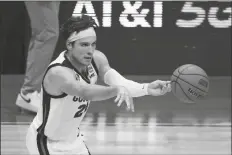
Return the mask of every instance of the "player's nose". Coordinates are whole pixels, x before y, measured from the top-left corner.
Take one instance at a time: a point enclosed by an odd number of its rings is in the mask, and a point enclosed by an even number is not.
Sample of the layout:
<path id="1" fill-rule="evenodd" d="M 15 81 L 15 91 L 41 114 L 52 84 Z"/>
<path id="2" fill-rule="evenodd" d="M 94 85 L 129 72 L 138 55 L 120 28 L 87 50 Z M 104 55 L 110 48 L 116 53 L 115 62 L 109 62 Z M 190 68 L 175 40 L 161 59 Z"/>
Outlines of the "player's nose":
<path id="1" fill-rule="evenodd" d="M 92 56 L 94 52 L 94 50 L 93 49 L 89 49 L 87 53 L 88 55 Z"/>
<path id="2" fill-rule="evenodd" d="M 88 54 L 93 54 L 93 53 L 95 50 L 95 48 L 91 46 L 89 46 L 88 50 Z"/>

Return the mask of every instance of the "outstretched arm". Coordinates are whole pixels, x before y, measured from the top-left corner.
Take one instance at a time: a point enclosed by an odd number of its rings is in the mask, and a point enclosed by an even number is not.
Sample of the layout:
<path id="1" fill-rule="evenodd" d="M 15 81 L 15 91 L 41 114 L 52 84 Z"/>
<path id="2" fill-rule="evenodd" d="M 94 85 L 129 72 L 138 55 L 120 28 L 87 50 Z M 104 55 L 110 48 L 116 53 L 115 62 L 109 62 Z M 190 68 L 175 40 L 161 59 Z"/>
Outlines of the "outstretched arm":
<path id="1" fill-rule="evenodd" d="M 121 86 L 104 86 L 92 84 L 82 83 L 77 79 L 75 77 L 75 73 L 70 69 L 65 67 L 59 66 L 57 66 L 50 69 L 49 70 L 46 75 L 44 81 L 44 83 L 47 87 L 47 89 L 45 88 L 48 93 L 52 95 L 65 93 L 74 96 L 78 95 L 84 99 L 94 101 L 104 100 L 117 96 L 114 102 L 118 102 L 118 106 L 120 106 L 122 102 L 124 102 L 125 101 L 127 105 L 127 109 L 130 110 L 134 111 L 133 100 L 129 94 L 128 90 Z"/>
<path id="2" fill-rule="evenodd" d="M 94 57 L 99 69 L 99 73 L 102 80 L 107 84 L 111 86 L 119 85 L 122 86 L 126 87 L 132 96 L 133 97 L 139 97 L 147 95 L 158 96 L 166 94 L 166 93 L 171 91 L 171 88 L 170 81 L 165 81 L 157 80 L 153 82 L 149 83 L 139 83 L 125 78 L 119 73 L 114 69 L 111 68 L 108 61 L 107 57 L 101 52 L 100 51 L 96 51 L 94 55 Z"/>

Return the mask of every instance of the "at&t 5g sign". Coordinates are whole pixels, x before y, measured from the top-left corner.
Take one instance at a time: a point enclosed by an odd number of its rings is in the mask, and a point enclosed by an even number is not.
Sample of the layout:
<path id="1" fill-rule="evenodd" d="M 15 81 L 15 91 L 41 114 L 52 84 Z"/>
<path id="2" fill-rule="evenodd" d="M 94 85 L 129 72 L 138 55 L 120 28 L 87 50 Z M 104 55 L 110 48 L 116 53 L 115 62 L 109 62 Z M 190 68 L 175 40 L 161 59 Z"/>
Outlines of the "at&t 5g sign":
<path id="1" fill-rule="evenodd" d="M 91 16 L 95 19 L 97 24 L 101 27 L 111 27 L 118 24 L 122 27 L 136 27 L 153 28 L 151 27 L 159 28 L 164 27 L 166 23 L 164 22 L 170 20 L 174 26 L 184 28 L 193 28 L 205 25 L 215 28 L 227 28 L 231 27 L 231 7 L 229 2 L 213 2 L 213 4 L 210 2 L 177 2 L 145 1 L 146 2 L 140 1 L 133 2 L 127 1 L 104 1 L 98 2 L 92 1 L 77 1 L 75 8 L 73 12 L 73 17 L 82 14 L 80 13 L 85 13 Z"/>

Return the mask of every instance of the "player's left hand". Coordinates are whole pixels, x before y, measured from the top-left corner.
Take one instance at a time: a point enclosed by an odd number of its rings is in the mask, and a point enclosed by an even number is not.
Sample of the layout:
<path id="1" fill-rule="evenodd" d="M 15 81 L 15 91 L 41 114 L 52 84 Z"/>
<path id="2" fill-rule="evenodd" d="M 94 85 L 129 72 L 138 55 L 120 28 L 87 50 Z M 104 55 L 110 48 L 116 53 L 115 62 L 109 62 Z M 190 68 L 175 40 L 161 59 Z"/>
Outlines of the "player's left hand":
<path id="1" fill-rule="evenodd" d="M 167 81 L 157 80 L 148 84 L 148 94 L 152 96 L 159 96 L 164 95 L 169 92 L 171 91 L 171 81 Z"/>

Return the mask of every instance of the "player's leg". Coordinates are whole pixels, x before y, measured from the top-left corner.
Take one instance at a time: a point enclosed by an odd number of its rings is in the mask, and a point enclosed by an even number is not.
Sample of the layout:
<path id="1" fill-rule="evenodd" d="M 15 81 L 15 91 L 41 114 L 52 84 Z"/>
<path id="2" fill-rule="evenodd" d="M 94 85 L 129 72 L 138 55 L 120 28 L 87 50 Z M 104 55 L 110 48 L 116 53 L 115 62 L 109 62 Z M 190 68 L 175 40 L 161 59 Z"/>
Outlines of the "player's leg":
<path id="1" fill-rule="evenodd" d="M 27 2 L 26 0 L 25 4 L 30 18 L 32 30 L 32 36 L 30 42 L 27 60 L 27 66 L 23 85 L 21 89 L 21 95 L 20 93 L 16 102 L 17 105 L 28 110 L 34 111 L 37 110 L 38 106 L 40 102 L 38 97 L 37 90 L 39 92 L 41 88 L 42 79 L 46 69 L 50 62 L 57 42 L 59 35 L 59 22 L 58 18 L 59 8 L 59 2 L 55 1 L 48 2 L 42 1 L 33 1 Z M 27 107 L 28 103 L 31 104 L 30 107 Z"/>
<path id="2" fill-rule="evenodd" d="M 53 141 L 48 141 L 48 148 L 50 155 L 61 155 L 59 154 L 66 155 L 91 155 L 89 150 L 81 137 L 77 137 L 74 141 L 59 141 L 51 142 Z"/>
<path id="3" fill-rule="evenodd" d="M 26 144 L 28 151 L 30 155 L 64 155 L 64 152 L 60 151 L 61 149 L 62 151 L 62 147 L 58 146 L 59 147 L 56 147 L 57 145 L 56 141 L 54 142 L 49 142 L 48 137 L 43 134 L 42 133 L 38 134 L 37 129 L 33 126 L 35 125 L 31 124 L 27 132 L 26 139 Z M 59 149 L 58 152 L 56 148 L 59 148 Z"/>
<path id="4" fill-rule="evenodd" d="M 26 137 L 26 146 L 28 151 L 30 155 L 40 155 L 39 150 L 38 152 L 37 139 L 37 132 L 35 128 L 34 129 L 32 125 L 30 125 L 30 127 L 28 129 Z"/>

